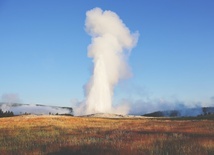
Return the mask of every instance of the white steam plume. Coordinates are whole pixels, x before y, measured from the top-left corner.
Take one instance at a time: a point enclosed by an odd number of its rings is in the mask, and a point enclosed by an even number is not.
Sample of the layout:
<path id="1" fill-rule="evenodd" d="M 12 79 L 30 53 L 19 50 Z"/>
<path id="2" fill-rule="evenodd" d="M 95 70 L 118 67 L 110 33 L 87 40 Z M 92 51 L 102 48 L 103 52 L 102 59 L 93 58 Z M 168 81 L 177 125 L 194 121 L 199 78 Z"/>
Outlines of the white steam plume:
<path id="1" fill-rule="evenodd" d="M 92 36 L 92 43 L 88 47 L 88 57 L 93 58 L 94 67 L 92 76 L 86 86 L 86 97 L 84 109 L 83 114 L 100 113 L 110 113 L 114 112 L 119 113 L 124 113 L 123 111 L 117 110 L 121 108 L 112 109 L 112 99 L 113 95 L 114 87 L 118 82 L 121 79 L 127 78 L 131 76 L 130 70 L 126 60 L 132 49 L 137 42 L 138 38 L 138 33 L 131 34 L 130 31 L 116 13 L 109 11 L 104 11 L 99 8 L 95 8 L 86 12 L 86 20 L 85 25 L 87 33 Z M 129 112 L 124 107 L 120 109 L 125 109 L 126 112 Z"/>

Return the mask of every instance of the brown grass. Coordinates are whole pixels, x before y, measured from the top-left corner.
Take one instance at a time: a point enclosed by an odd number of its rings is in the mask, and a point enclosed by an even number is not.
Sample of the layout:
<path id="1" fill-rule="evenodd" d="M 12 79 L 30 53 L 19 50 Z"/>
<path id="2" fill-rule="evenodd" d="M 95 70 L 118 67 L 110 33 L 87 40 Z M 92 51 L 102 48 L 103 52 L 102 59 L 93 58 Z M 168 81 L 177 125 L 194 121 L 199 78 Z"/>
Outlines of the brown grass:
<path id="1" fill-rule="evenodd" d="M 95 118 L 86 118 L 62 116 L 16 116 L 18 117 L 0 118 L 0 154 L 7 154 L 21 155 L 34 154 L 47 154 L 51 155 L 64 154 L 135 154 L 155 155 L 158 154 L 165 155 L 188 154 L 199 155 L 214 154 L 214 120 L 177 120 L 150 118 L 137 118 L 117 119 Z"/>

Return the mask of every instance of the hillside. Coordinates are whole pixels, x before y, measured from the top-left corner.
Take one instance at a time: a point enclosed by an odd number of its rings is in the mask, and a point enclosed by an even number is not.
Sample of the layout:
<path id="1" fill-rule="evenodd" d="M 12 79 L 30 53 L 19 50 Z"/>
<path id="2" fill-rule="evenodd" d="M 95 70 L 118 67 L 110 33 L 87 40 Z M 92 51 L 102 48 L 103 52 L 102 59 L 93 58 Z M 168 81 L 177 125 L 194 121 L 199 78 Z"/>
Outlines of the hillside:
<path id="1" fill-rule="evenodd" d="M 146 114 L 142 115 L 144 116 L 153 117 L 176 117 L 193 116 L 200 116 L 213 115 L 214 113 L 214 107 L 202 107 L 197 108 L 189 108 L 177 110 L 172 110 L 162 111 L 158 111 Z"/>

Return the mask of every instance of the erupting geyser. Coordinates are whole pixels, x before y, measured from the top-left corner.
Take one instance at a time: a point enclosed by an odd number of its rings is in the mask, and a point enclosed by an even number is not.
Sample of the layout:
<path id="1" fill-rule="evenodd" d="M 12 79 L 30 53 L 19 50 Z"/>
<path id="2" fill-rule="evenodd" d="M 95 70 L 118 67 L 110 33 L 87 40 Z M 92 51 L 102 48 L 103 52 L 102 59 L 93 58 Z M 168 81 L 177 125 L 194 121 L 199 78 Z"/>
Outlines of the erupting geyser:
<path id="1" fill-rule="evenodd" d="M 114 87 L 120 79 L 127 78 L 131 75 L 127 61 L 126 61 L 131 50 L 137 42 L 138 38 L 138 33 L 131 34 L 129 30 L 122 21 L 117 14 L 111 11 L 103 11 L 99 8 L 95 8 L 86 12 L 86 20 L 85 25 L 87 33 L 92 36 L 92 40 L 90 45 L 88 47 L 88 57 L 93 58 L 94 67 L 92 76 L 86 86 L 86 97 L 84 105 L 84 112 L 82 112 L 86 114 L 97 113 L 111 113 L 115 111 L 112 107 L 112 99 L 113 95 Z"/>

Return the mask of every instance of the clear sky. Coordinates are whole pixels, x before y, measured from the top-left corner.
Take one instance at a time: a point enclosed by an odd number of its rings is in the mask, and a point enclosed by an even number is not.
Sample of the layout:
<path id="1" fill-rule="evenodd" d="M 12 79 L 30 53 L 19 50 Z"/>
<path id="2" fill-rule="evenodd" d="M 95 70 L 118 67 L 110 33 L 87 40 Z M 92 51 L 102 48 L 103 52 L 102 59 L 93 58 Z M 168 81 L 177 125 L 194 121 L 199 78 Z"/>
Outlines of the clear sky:
<path id="1" fill-rule="evenodd" d="M 71 100 L 78 99 L 80 101 L 84 99 L 84 93 L 83 86 L 86 84 L 90 77 L 93 64 L 91 59 L 87 57 L 87 47 L 90 43 L 90 37 L 85 31 L 85 12 L 96 7 L 97 7 L 117 13 L 129 29 L 133 32 L 138 31 L 140 35 L 137 46 L 133 49 L 129 59 L 129 63 L 132 69 L 133 77 L 120 83 L 115 89 L 115 102 L 119 102 L 124 98 L 133 100 L 158 99 L 170 100 L 172 99 L 184 102 L 197 102 L 214 104 L 214 7 L 214 0 L 105 0 L 28 0 L 0 0 L 0 96 L 15 94 L 24 103 L 37 103 L 49 105 L 72 106 Z"/>

